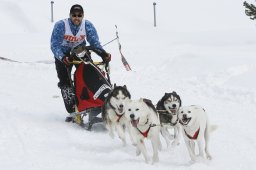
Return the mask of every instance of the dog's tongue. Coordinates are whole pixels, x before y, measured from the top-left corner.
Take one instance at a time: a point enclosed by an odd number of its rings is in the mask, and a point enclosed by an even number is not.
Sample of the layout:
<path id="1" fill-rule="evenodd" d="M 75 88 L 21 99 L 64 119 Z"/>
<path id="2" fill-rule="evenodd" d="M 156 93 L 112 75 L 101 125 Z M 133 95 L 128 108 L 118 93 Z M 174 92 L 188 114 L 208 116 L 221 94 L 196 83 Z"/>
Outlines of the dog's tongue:
<path id="1" fill-rule="evenodd" d="M 139 119 L 135 120 L 132 120 L 131 122 L 132 126 L 136 128 L 139 122 Z"/>
<path id="2" fill-rule="evenodd" d="M 174 113 L 176 112 L 176 109 L 170 109 L 171 112 Z"/>

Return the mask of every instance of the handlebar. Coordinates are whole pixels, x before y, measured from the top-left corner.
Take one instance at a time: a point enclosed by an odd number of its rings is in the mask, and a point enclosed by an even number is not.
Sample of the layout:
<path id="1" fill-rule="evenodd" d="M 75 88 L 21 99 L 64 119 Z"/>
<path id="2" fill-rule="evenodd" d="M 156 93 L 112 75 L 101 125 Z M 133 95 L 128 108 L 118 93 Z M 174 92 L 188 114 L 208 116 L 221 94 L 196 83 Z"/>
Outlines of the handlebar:
<path id="1" fill-rule="evenodd" d="M 82 60 L 73 60 L 71 63 L 75 65 L 81 64 L 81 63 L 85 61 Z M 93 61 L 91 62 L 95 65 L 103 65 L 106 63 L 99 61 Z"/>
<path id="2" fill-rule="evenodd" d="M 73 64 L 79 64 L 79 62 L 83 61 L 87 62 L 89 61 L 94 63 L 91 58 L 91 51 L 95 52 L 96 54 L 102 58 L 102 62 L 95 62 L 96 65 L 100 65 L 100 63 L 104 64 L 104 60 L 103 60 L 106 54 L 107 54 L 105 50 L 103 49 L 90 46 L 86 46 L 83 44 L 81 44 L 73 48 L 70 52 L 70 61 L 74 61 Z"/>

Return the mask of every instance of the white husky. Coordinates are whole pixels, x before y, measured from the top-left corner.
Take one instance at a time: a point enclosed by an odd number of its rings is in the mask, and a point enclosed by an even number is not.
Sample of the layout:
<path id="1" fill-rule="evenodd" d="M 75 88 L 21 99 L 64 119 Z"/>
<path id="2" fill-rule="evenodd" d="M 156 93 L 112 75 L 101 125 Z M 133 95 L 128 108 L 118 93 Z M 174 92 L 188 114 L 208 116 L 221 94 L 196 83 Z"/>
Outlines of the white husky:
<path id="1" fill-rule="evenodd" d="M 111 137 L 114 138 L 114 130 L 116 130 L 120 139 L 122 140 L 124 146 L 126 145 L 125 130 L 125 128 L 127 128 L 132 142 L 135 146 L 135 143 L 131 135 L 131 127 L 128 120 L 124 115 L 126 103 L 130 100 L 131 96 L 125 85 L 123 86 L 118 86 L 114 85 L 114 89 L 110 92 L 102 108 L 102 116 L 103 120 L 105 123 Z"/>
<path id="2" fill-rule="evenodd" d="M 195 143 L 197 143 L 199 151 L 199 156 L 203 158 L 205 157 L 210 160 L 212 158 L 210 154 L 208 149 L 209 135 L 210 130 L 215 130 L 213 129 L 208 129 L 211 128 L 215 128 L 214 126 L 210 127 L 208 121 L 207 116 L 205 111 L 202 107 L 191 105 L 193 106 L 189 106 L 181 107 L 179 110 L 179 116 L 178 114 L 180 124 L 182 125 L 183 136 L 190 156 L 192 161 L 196 161 L 197 159 L 195 148 Z"/>
<path id="3" fill-rule="evenodd" d="M 150 140 L 151 140 L 152 145 L 153 149 L 153 158 L 152 163 L 157 162 L 159 161 L 158 150 L 161 150 L 161 145 L 159 133 L 160 133 L 160 123 L 158 115 L 151 101 L 149 100 L 143 99 L 139 99 L 141 100 L 131 100 L 127 103 L 126 107 L 125 116 L 130 120 L 132 127 L 132 134 L 136 140 L 137 142 L 137 147 L 136 154 L 139 155 L 142 153 L 145 159 L 145 163 L 149 163 L 149 158 L 146 147 L 145 148 L 144 139 L 146 138 Z"/>

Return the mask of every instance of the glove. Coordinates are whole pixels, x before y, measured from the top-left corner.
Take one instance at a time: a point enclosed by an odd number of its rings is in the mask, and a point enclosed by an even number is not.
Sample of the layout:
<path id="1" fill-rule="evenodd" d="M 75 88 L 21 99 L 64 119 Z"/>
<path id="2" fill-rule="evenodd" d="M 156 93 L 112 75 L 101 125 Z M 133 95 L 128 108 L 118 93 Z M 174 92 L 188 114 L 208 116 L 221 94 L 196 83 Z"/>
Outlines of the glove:
<path id="1" fill-rule="evenodd" d="M 107 54 L 104 60 L 106 61 L 104 62 L 110 62 L 111 60 L 111 55 L 112 54 L 108 53 Z"/>
<path id="2" fill-rule="evenodd" d="M 70 61 L 69 57 L 65 56 L 64 56 L 62 60 L 63 63 L 68 66 L 69 65 L 70 65 L 72 61 Z"/>
<path id="3" fill-rule="evenodd" d="M 111 61 L 111 54 L 109 53 L 105 53 L 103 57 L 102 55 L 102 59 L 104 63 L 107 63 Z"/>

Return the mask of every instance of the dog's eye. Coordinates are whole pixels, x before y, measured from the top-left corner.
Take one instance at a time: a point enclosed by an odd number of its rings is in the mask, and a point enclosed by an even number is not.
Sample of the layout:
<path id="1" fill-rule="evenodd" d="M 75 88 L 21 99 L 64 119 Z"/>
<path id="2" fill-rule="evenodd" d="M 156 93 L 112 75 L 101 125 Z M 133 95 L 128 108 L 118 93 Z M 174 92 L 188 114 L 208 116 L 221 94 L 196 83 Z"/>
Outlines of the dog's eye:
<path id="1" fill-rule="evenodd" d="M 121 98 L 124 100 L 126 97 Z"/>
<path id="2" fill-rule="evenodd" d="M 180 112 L 183 113 L 183 111 Z"/>
<path id="3" fill-rule="evenodd" d="M 188 111 L 188 113 L 191 113 L 191 111 Z"/>
<path id="4" fill-rule="evenodd" d="M 131 111 L 131 109 L 128 109 L 128 111 Z"/>
<path id="5" fill-rule="evenodd" d="M 137 111 L 139 111 L 138 107 L 136 110 Z"/>

